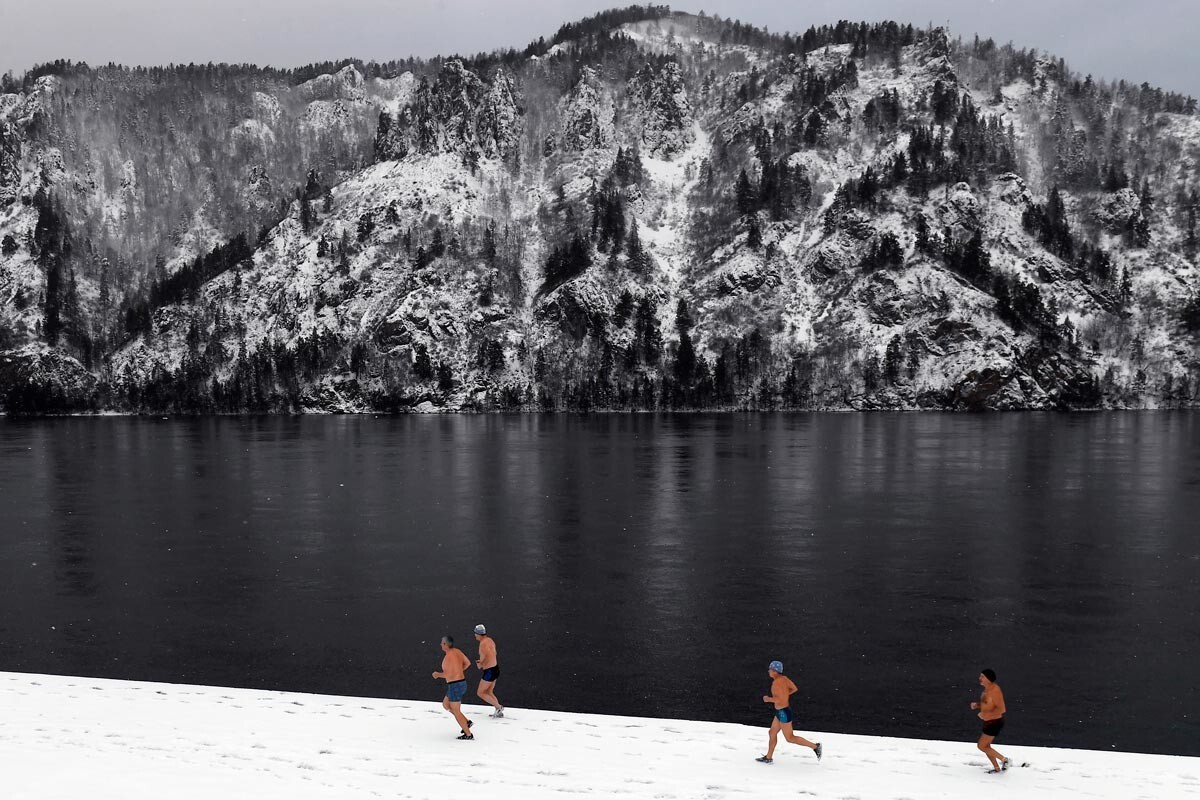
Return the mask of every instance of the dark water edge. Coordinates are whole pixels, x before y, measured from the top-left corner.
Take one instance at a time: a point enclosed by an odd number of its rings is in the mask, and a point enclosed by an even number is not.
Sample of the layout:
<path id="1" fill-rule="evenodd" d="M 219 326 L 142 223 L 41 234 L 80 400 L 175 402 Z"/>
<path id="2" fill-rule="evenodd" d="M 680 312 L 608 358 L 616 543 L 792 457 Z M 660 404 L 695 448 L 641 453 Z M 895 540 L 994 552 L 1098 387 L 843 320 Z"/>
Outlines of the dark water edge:
<path id="1" fill-rule="evenodd" d="M 456 631 L 473 651 L 469 625 L 485 620 L 497 633 L 504 673 L 499 696 L 513 706 L 767 724 L 760 698 L 766 661 L 780 656 L 799 685 L 797 728 L 969 740 L 977 734 L 968 709 L 979 667 L 994 666 L 1011 699 L 1007 742 L 1200 755 L 1193 668 L 1200 651 L 1200 545 L 1194 532 L 1200 506 L 1200 417 L 1179 411 L 1082 415 L 800 414 L 338 416 L 185 418 L 106 417 L 0 421 L 0 669 L 356 695 L 438 699 L 427 673 L 438 663 L 437 636 Z"/>

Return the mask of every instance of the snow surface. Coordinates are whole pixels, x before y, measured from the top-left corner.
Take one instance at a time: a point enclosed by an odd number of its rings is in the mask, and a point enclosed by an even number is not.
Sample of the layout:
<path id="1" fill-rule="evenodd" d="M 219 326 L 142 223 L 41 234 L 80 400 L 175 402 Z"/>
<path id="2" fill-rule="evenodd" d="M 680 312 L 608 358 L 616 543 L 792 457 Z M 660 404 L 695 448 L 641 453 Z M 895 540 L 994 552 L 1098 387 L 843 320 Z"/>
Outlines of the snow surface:
<path id="1" fill-rule="evenodd" d="M 693 129 L 693 140 L 683 152 L 669 159 L 656 158 L 646 153 L 641 154 L 643 168 L 654 188 L 662 197 L 661 209 L 650 219 L 639 218 L 639 235 L 654 255 L 673 289 L 677 287 L 691 253 L 684 236 L 690 210 L 687 198 L 699 180 L 701 163 L 709 156 L 711 146 L 708 135 L 697 122 Z"/>
<path id="2" fill-rule="evenodd" d="M 1107 798 L 1118 799 L 1183 797 L 1200 793 L 1200 758 L 1012 746 L 1002 737 L 1000 751 L 1030 765 L 998 775 L 985 774 L 986 761 L 970 741 L 944 742 L 799 731 L 824 745 L 825 757 L 819 764 L 809 750 L 781 742 L 773 766 L 754 762 L 766 745 L 766 729 L 741 725 L 509 709 L 504 720 L 489 720 L 478 705 L 463 706 L 475 723 L 475 742 L 456 741 L 457 727 L 437 702 L 342 697 L 0 672 L 0 754 L 5 800 L 136 800 L 140 798 L 281 800 L 432 797 L 551 798 L 582 794 L 601 797 L 664 798 L 786 797 L 800 793 L 812 798 Z M 430 697 L 439 692 L 431 680 Z"/>

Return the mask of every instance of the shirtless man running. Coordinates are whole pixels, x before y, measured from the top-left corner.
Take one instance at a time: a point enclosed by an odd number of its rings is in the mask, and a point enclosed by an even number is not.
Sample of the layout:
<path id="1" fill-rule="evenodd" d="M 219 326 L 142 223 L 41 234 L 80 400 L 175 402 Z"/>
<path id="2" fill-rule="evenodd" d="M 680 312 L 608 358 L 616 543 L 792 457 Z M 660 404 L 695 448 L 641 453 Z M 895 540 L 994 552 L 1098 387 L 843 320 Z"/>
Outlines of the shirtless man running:
<path id="1" fill-rule="evenodd" d="M 763 695 L 763 702 L 774 704 L 774 716 L 770 728 L 768 752 L 755 760 L 768 764 L 773 763 L 773 754 L 776 747 L 778 734 L 782 730 L 786 741 L 812 748 L 818 760 L 822 758 L 822 744 L 814 743 L 794 734 L 792 728 L 793 715 L 791 711 L 789 697 L 798 690 L 796 685 L 783 674 L 783 664 L 779 661 L 772 661 L 768 668 L 768 673 L 772 680 L 771 695 Z"/>
<path id="2" fill-rule="evenodd" d="M 443 707 L 452 714 L 460 726 L 462 733 L 457 738 L 461 740 L 474 740 L 470 729 L 473 723 L 466 718 L 460 707 L 467 690 L 465 671 L 470 666 L 470 660 L 462 651 L 454 647 L 454 642 L 451 636 L 447 635 L 441 638 L 441 648 L 444 654 L 441 671 L 432 672 L 433 679 L 444 679 L 446 683 L 446 693 L 442 703 Z"/>
<path id="3" fill-rule="evenodd" d="M 479 657 L 476 662 L 476 666 L 483 672 L 477 691 L 477 696 L 494 708 L 494 712 L 488 716 L 491 718 L 504 718 L 503 708 L 494 694 L 494 687 L 499 674 L 496 645 L 493 639 L 487 635 L 486 628 L 482 623 L 474 627 L 475 638 L 479 643 Z"/>
<path id="4" fill-rule="evenodd" d="M 988 774 L 994 774 L 1007 769 L 1011 760 L 992 748 L 992 743 L 1003 727 L 1006 708 L 1002 690 L 996 682 L 996 673 L 990 669 L 983 669 L 979 676 L 979 683 L 983 688 L 980 701 L 971 703 L 971 710 L 978 710 L 978 716 L 982 721 L 982 733 L 977 744 L 978 749 L 986 755 L 992 766 Z"/>

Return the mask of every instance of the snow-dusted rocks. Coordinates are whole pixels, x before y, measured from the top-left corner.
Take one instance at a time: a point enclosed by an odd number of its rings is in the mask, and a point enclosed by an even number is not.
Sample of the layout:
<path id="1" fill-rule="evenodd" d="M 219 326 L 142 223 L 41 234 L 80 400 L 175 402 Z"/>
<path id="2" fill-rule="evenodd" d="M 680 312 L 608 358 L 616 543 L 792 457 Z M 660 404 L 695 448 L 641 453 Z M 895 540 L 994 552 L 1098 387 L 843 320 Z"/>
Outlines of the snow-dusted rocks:
<path id="1" fill-rule="evenodd" d="M 15 126 L 4 119 L 4 115 L 0 113 L 0 205 L 7 205 L 16 199 L 20 180 L 21 142 Z M 12 95 L 5 95 L 2 97 L 15 97 Z"/>
<path id="2" fill-rule="evenodd" d="M 981 209 L 980 204 L 969 184 L 961 182 L 951 188 L 947 198 L 936 206 L 936 214 L 940 225 L 961 230 L 968 233 L 974 233 L 981 228 L 980 213 Z"/>
<path id="3" fill-rule="evenodd" d="M 597 72 L 589 67 L 584 67 L 580 79 L 567 95 L 560 101 L 558 147 L 569 153 L 608 149 L 615 143 L 614 115 L 614 104 L 611 94 L 601 81 Z"/>
<path id="4" fill-rule="evenodd" d="M 642 145 L 649 154 L 663 158 L 669 158 L 685 150 L 694 137 L 692 112 L 680 66 L 675 60 L 659 64 L 647 62 L 629 82 L 629 94 L 640 120 Z"/>
<path id="5" fill-rule="evenodd" d="M 298 86 L 297 90 L 305 99 L 320 100 L 340 99 L 350 101 L 360 101 L 365 99 L 363 74 L 353 65 L 347 65 L 335 73 L 320 75 Z"/>
<path id="6" fill-rule="evenodd" d="M 496 70 L 489 86 L 460 60 L 452 59 L 445 64 L 432 84 L 423 77 L 416 87 L 411 103 L 403 106 L 395 116 L 387 112 L 382 114 L 375 142 L 376 157 L 382 159 L 402 159 L 411 153 L 429 155 L 456 153 L 476 162 L 481 158 L 507 158 L 513 154 L 521 132 L 520 113 L 511 76 L 501 68 Z"/>
<path id="7" fill-rule="evenodd" d="M 1093 218 L 1108 232 L 1120 234 L 1129 229 L 1142 215 L 1142 200 L 1132 188 L 1124 188 L 1100 197 L 1099 203 L 1092 213 Z"/>
<path id="8" fill-rule="evenodd" d="M 142 84 L 128 74 L 43 76 L 0 101 L 0 354 L 36 345 L 88 364 L 105 407 L 195 410 L 488 410 L 498 408 L 1056 408 L 1188 405 L 1200 402 L 1200 366 L 1194 353 L 1200 313 L 1187 312 L 1199 292 L 1194 188 L 1200 128 L 1186 101 L 1166 93 L 1073 80 L 1056 59 L 897 24 L 824 28 L 788 39 L 715 19 L 650 10 L 648 17 L 517 52 L 422 63 L 348 64 L 290 82 L 257 71 L 218 90 L 183 68 Z M 90 105 L 99 136 L 80 137 L 69 97 L 89 97 L 101 87 L 132 109 L 152 92 L 155 111 L 111 118 Z M 234 263 L 209 258 L 211 248 L 242 234 L 246 246 Z"/>

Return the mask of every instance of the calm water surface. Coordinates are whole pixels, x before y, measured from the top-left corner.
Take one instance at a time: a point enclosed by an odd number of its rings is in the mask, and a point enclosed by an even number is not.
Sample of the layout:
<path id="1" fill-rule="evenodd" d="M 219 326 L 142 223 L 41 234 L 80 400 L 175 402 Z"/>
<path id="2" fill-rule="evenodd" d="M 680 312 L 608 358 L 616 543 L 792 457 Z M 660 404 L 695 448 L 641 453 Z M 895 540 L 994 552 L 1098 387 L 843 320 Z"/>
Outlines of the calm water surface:
<path id="1" fill-rule="evenodd" d="M 435 700 L 440 634 L 452 632 L 475 654 L 471 627 L 482 620 L 496 633 L 503 674 L 496 691 L 506 706 L 767 723 L 765 663 L 779 657 L 797 684 L 798 729 L 972 740 L 978 729 L 969 709 L 980 667 L 993 666 L 1010 700 L 1004 742 L 1200 754 L 1200 535 L 1200 414 L 1132 414 L 541 416 L 0 420 L 0 669 Z"/>

